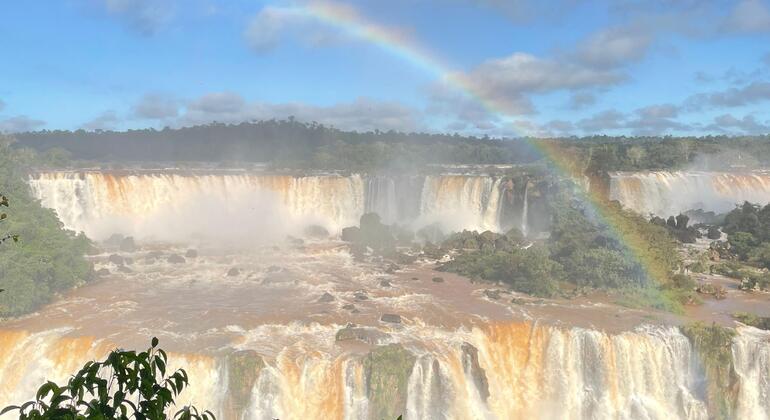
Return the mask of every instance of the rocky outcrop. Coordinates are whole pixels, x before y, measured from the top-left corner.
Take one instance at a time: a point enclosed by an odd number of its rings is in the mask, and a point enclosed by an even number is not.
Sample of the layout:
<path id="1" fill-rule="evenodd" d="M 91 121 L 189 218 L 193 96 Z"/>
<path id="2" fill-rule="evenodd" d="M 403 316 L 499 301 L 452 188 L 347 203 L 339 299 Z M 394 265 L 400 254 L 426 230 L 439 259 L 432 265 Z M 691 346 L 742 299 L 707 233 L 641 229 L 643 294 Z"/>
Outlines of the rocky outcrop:
<path id="1" fill-rule="evenodd" d="M 388 338 L 390 336 L 374 328 L 366 327 L 359 327 L 351 324 L 341 329 L 335 334 L 335 342 L 358 341 L 374 346 Z"/>
<path id="2" fill-rule="evenodd" d="M 331 294 L 327 292 L 324 292 L 319 298 L 316 302 L 323 303 L 327 303 L 335 301 L 335 297 Z"/>
<path id="3" fill-rule="evenodd" d="M 226 274 L 229 277 L 235 277 L 240 275 L 240 269 L 236 267 L 233 267 L 228 270 Z"/>
<path id="4" fill-rule="evenodd" d="M 387 323 L 399 324 L 403 323 L 400 315 L 396 314 L 386 313 L 381 316 L 380 321 Z"/>
<path id="5" fill-rule="evenodd" d="M 251 399 L 252 391 L 258 379 L 260 371 L 266 366 L 263 359 L 259 354 L 252 350 L 243 350 L 232 353 L 226 357 L 227 371 L 227 390 L 224 405 L 224 414 L 223 418 L 240 418 L 247 409 Z"/>
<path id="6" fill-rule="evenodd" d="M 117 254 L 112 254 L 108 257 L 108 261 L 111 263 L 119 266 L 124 265 L 125 261 L 125 259 L 121 256 Z"/>
<path id="7" fill-rule="evenodd" d="M 367 393 L 369 404 L 369 419 L 394 419 L 405 413 L 407 397 L 408 380 L 416 359 L 414 355 L 396 343 L 375 348 L 362 361 L 367 387 Z"/>
<path id="8" fill-rule="evenodd" d="M 472 345 L 466 342 L 461 345 L 462 355 L 462 363 L 464 372 L 472 378 L 481 398 L 485 401 L 489 398 L 489 386 L 485 371 L 479 364 L 478 349 Z"/>
<path id="9" fill-rule="evenodd" d="M 172 264 L 181 264 L 186 262 L 186 259 L 180 255 L 176 254 L 172 254 L 168 256 L 167 261 Z"/>

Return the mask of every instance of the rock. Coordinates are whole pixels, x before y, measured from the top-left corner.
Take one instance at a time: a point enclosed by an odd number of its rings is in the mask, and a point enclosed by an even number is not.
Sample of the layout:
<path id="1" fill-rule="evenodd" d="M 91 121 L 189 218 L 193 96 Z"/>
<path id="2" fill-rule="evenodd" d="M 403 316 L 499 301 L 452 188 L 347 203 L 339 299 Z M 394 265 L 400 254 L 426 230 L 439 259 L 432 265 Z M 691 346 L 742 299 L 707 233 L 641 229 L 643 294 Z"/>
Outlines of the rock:
<path id="1" fill-rule="evenodd" d="M 406 411 L 407 391 L 409 379 L 416 360 L 415 356 L 398 344 L 389 344 L 391 345 L 377 347 L 363 358 L 363 369 L 365 381 L 368 385 L 367 393 L 369 418 L 374 419 L 395 419 Z"/>
<path id="2" fill-rule="evenodd" d="M 327 229 L 322 226 L 318 225 L 308 225 L 304 230 L 304 234 L 309 237 L 314 238 L 321 239 L 328 238 L 330 235 Z"/>
<path id="3" fill-rule="evenodd" d="M 335 336 L 335 342 L 341 342 L 355 340 L 363 342 L 372 345 L 376 345 L 381 341 L 386 339 L 390 336 L 374 328 L 363 327 L 359 327 L 352 325 L 348 325 L 337 332 Z"/>
<path id="4" fill-rule="evenodd" d="M 709 226 L 707 232 L 707 238 L 713 240 L 719 240 L 721 237 L 721 233 L 720 229 L 716 226 Z"/>
<path id="5" fill-rule="evenodd" d="M 134 241 L 133 237 L 129 236 L 122 239 L 119 246 L 120 251 L 125 252 L 134 252 L 138 249 Z"/>
<path id="6" fill-rule="evenodd" d="M 240 269 L 236 267 L 232 267 L 234 268 L 230 268 L 227 272 L 227 276 L 230 277 L 235 277 L 240 275 Z"/>
<path id="7" fill-rule="evenodd" d="M 361 238 L 360 228 L 355 226 L 347 227 L 342 229 L 341 236 L 341 240 L 348 242 L 360 242 Z"/>
<path id="8" fill-rule="evenodd" d="M 432 280 L 432 282 L 437 283 L 443 283 L 444 281 L 445 280 L 441 277 L 433 277 Z"/>
<path id="9" fill-rule="evenodd" d="M 343 309 L 350 311 L 355 310 L 356 308 L 354 304 L 350 304 L 350 303 L 342 306 L 342 310 Z"/>
<path id="10" fill-rule="evenodd" d="M 157 259 L 161 258 L 164 254 L 160 251 L 151 251 L 146 254 L 146 258 L 150 258 Z"/>
<path id="11" fill-rule="evenodd" d="M 392 287 L 392 285 L 390 281 L 386 279 L 382 279 L 379 283 L 380 287 L 388 288 Z"/>
<path id="12" fill-rule="evenodd" d="M 198 255 L 198 251 L 194 249 L 188 249 L 185 254 L 185 257 L 188 258 L 197 258 L 199 254 Z"/>
<path id="13" fill-rule="evenodd" d="M 326 292 L 316 301 L 320 303 L 324 303 L 333 302 L 335 299 L 335 297 L 329 293 L 327 292 Z"/>
<path id="14" fill-rule="evenodd" d="M 388 274 L 392 274 L 401 268 L 397 265 L 392 263 L 391 262 L 385 270 L 386 273 Z"/>
<path id="15" fill-rule="evenodd" d="M 180 255 L 176 254 L 172 254 L 168 256 L 167 261 L 170 263 L 174 264 L 178 264 L 185 263 L 186 262 L 185 258 Z"/>
<path id="16" fill-rule="evenodd" d="M 358 291 L 354 293 L 354 296 L 355 300 L 362 301 L 367 300 L 369 299 L 365 291 Z"/>
<path id="17" fill-rule="evenodd" d="M 127 257 L 124 258 L 124 263 L 127 265 L 132 265 L 134 262 L 133 258 Z"/>
<path id="18" fill-rule="evenodd" d="M 111 235 L 108 239 L 104 240 L 103 243 L 105 246 L 115 248 L 119 248 L 122 242 L 125 238 L 124 235 L 115 233 Z"/>
<path id="19" fill-rule="evenodd" d="M 499 300 L 500 298 L 500 291 L 498 290 L 493 290 L 487 289 L 482 293 L 488 298 L 494 300 Z"/>
<path id="20" fill-rule="evenodd" d="M 416 281 L 420 279 L 417 277 L 411 277 L 411 280 Z"/>
<path id="21" fill-rule="evenodd" d="M 401 321 L 401 316 L 397 314 L 383 314 L 381 317 L 380 321 L 384 322 L 391 323 L 401 324 L 402 320 Z"/>
<path id="22" fill-rule="evenodd" d="M 462 355 L 462 363 L 465 371 L 470 373 L 481 398 L 485 401 L 489 398 L 489 384 L 484 369 L 480 366 L 478 356 L 478 349 L 466 342 L 461 345 Z"/>
<path id="23" fill-rule="evenodd" d="M 98 270 L 96 270 L 95 274 L 100 277 L 103 276 L 109 275 L 110 274 L 110 270 L 107 268 L 101 268 Z"/>
<path id="24" fill-rule="evenodd" d="M 124 265 L 119 265 L 116 270 L 122 273 L 131 273 L 134 271 Z"/>
<path id="25" fill-rule="evenodd" d="M 108 261 L 113 264 L 120 266 L 124 264 L 125 259 L 121 256 L 116 254 L 113 254 L 108 257 Z"/>
<path id="26" fill-rule="evenodd" d="M 227 390 L 224 403 L 225 414 L 224 418 L 238 418 L 246 411 L 251 399 L 253 389 L 257 382 L 260 372 L 265 366 L 264 360 L 258 353 L 253 350 L 241 350 L 231 353 L 226 357 L 227 373 Z"/>

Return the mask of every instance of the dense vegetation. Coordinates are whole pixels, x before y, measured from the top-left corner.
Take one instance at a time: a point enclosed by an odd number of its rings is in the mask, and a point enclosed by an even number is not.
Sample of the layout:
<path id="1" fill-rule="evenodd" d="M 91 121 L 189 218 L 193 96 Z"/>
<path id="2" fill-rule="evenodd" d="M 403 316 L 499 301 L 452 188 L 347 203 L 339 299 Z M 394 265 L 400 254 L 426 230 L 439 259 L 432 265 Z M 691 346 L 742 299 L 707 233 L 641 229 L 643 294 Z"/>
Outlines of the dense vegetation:
<path id="1" fill-rule="evenodd" d="M 0 288 L 5 289 L 0 295 L 0 317 L 14 316 L 26 313 L 49 301 L 57 293 L 89 280 L 92 274 L 92 267 L 83 257 L 90 248 L 90 242 L 85 236 L 64 230 L 53 211 L 41 207 L 38 201 L 32 198 L 26 179 L 25 167 L 39 163 L 46 164 L 45 159 L 39 158 L 29 150 L 11 148 L 0 139 L 0 190 L 9 202 L 5 218 L 2 223 L 3 235 L 12 235 L 18 238 L 17 242 L 8 241 L 0 247 Z"/>
<path id="2" fill-rule="evenodd" d="M 230 124 L 214 123 L 195 127 L 131 130 L 124 132 L 102 131 L 44 131 L 17 134 L 20 145 L 42 151 L 57 148 L 67 150 L 77 160 L 128 162 L 147 161 L 183 162 L 187 161 L 224 162 L 271 162 L 280 166 L 357 170 L 416 168 L 428 163 L 440 164 L 512 164 L 531 163 L 542 158 L 541 149 L 548 147 L 560 156 L 568 157 L 583 173 L 598 174 L 618 170 L 638 170 L 679 168 L 694 164 L 713 169 L 738 166 L 760 166 L 770 160 L 770 136 L 740 137 L 713 136 L 701 137 L 618 137 L 597 136 L 550 139 L 495 139 L 443 134 L 389 132 L 348 132 L 314 123 L 307 124 L 290 119 Z"/>
<path id="3" fill-rule="evenodd" d="M 20 420 L 64 420 L 107 419 L 124 420 L 167 419 L 166 411 L 173 407 L 175 398 L 190 384 L 185 370 L 181 369 L 166 377 L 166 369 L 168 358 L 166 352 L 159 348 L 157 338 L 153 338 L 150 349 L 143 352 L 116 350 L 110 353 L 103 362 L 88 362 L 81 370 L 71 377 L 66 385 L 59 385 L 50 381 L 40 387 L 34 400 L 17 406 L 6 407 L 0 414 L 18 411 Z M 181 408 L 173 417 L 177 420 L 215 420 L 215 416 L 208 411 L 200 411 L 191 405 Z"/>
<path id="4" fill-rule="evenodd" d="M 731 250 L 740 260 L 754 264 L 758 267 L 770 269 L 770 204 L 764 207 L 746 202 L 742 206 L 738 207 L 727 214 L 724 220 L 723 231 L 728 234 L 728 241 Z"/>

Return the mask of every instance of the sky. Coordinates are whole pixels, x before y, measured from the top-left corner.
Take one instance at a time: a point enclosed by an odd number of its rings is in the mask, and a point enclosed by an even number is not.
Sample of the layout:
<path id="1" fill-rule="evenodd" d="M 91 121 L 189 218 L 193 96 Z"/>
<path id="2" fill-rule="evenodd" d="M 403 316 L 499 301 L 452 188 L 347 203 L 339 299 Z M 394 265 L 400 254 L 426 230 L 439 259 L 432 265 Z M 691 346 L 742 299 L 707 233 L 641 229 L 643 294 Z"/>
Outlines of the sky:
<path id="1" fill-rule="evenodd" d="M 54 0 L 3 2 L 0 11 L 0 131 L 8 133 L 53 129 L 116 130 L 189 126 L 217 121 L 229 123 L 287 117 L 359 131 L 382 130 L 442 132 L 490 136 L 675 135 L 762 134 L 770 131 L 770 0 L 388 0 L 283 1 L 197 0 Z"/>

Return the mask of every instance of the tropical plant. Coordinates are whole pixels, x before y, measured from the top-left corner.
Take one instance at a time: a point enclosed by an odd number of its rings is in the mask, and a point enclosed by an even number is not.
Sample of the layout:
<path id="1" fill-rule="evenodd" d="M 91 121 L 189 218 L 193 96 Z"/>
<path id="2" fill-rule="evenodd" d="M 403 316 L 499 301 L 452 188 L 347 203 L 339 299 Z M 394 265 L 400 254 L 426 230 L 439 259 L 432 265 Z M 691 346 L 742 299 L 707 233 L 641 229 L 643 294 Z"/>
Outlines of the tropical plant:
<path id="1" fill-rule="evenodd" d="M 189 385 L 187 373 L 182 369 L 176 370 L 173 374 L 166 376 L 168 357 L 166 352 L 158 347 L 158 338 L 153 338 L 149 350 L 138 353 L 134 351 L 114 350 L 101 362 L 90 361 L 63 386 L 49 381 L 39 388 L 34 400 L 18 405 L 9 406 L 1 411 L 0 415 L 12 412 L 18 412 L 20 420 L 84 420 L 88 419 L 145 420 L 167 419 L 167 413 L 174 405 L 174 399 Z M 176 412 L 172 418 L 182 420 L 215 420 L 215 416 L 209 411 L 200 411 L 192 406 L 186 406 Z"/>

